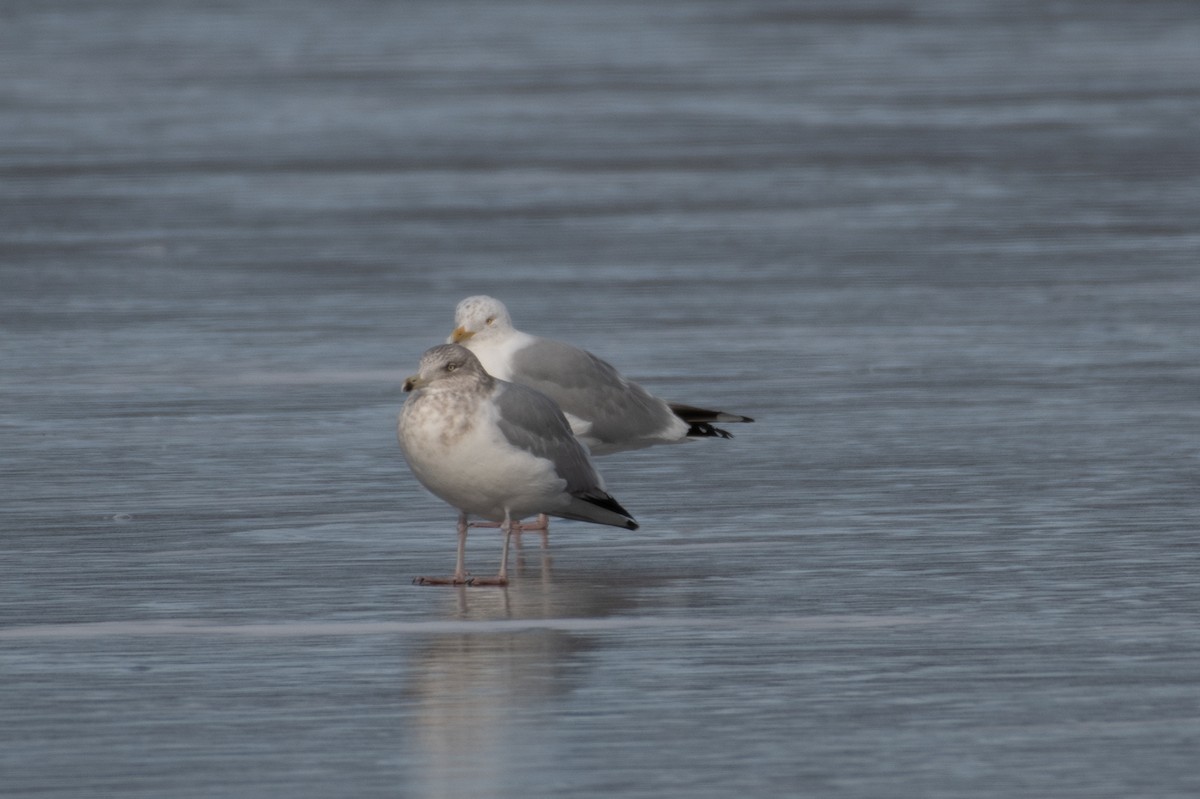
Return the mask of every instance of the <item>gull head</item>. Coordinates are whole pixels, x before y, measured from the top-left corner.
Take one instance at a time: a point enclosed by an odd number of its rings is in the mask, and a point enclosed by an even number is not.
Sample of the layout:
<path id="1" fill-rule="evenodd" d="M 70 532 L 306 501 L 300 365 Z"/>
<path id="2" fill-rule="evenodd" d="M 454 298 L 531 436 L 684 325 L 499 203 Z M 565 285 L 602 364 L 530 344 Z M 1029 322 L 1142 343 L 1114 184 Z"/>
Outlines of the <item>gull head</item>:
<path id="1" fill-rule="evenodd" d="M 488 382 L 491 380 L 475 355 L 465 348 L 457 344 L 444 344 L 432 347 L 423 354 L 419 364 L 418 372 L 406 378 L 403 385 L 404 392 L 410 392 L 432 386 L 439 385 L 449 388 L 460 388 Z"/>
<path id="2" fill-rule="evenodd" d="M 513 330 L 511 319 L 505 305 L 497 299 L 482 294 L 463 299 L 457 306 L 455 316 L 455 328 L 449 338 L 447 343 L 462 343 L 474 338 L 481 340 L 505 335 Z"/>

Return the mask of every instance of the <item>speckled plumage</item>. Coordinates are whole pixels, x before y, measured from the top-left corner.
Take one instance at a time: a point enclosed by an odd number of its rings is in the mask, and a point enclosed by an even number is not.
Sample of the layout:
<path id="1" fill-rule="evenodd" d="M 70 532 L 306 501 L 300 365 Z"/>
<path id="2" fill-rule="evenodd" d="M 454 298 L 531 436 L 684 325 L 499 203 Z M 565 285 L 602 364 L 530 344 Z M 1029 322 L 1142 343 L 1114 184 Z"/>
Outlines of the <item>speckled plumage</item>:
<path id="1" fill-rule="evenodd" d="M 499 583 L 505 580 L 509 531 L 513 523 L 535 512 L 631 529 L 638 527 L 630 515 L 607 493 L 584 448 L 572 434 L 569 425 L 553 401 L 531 389 L 490 376 L 468 349 L 452 344 L 433 347 L 422 356 L 419 372 L 405 381 L 405 390 L 411 392 L 398 418 L 398 440 L 412 473 L 427 489 L 460 511 L 459 562 L 452 582 L 468 582 L 462 564 L 468 515 L 501 522 L 506 534 Z"/>

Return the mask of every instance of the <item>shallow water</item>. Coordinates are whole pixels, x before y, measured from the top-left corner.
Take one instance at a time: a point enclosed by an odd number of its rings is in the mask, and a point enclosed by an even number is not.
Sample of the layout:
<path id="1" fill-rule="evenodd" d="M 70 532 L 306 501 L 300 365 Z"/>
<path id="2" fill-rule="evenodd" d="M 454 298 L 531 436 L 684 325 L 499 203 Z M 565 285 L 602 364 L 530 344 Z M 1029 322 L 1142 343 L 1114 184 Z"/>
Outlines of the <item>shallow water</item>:
<path id="1" fill-rule="evenodd" d="M 0 474 L 3 486 L 0 600 L 0 766 L 6 796 L 656 796 L 1191 797 L 1200 790 L 1194 758 L 1200 723 L 1197 469 L 1200 465 L 1200 226 L 1200 14 L 1181 2 L 725 4 L 143 3 L 10 3 L 0 28 L 0 311 Z M 508 590 L 413 587 L 410 578 L 452 569 L 455 516 L 410 479 L 393 438 L 402 377 L 450 330 L 454 303 L 471 292 L 501 296 L 521 328 L 588 346 L 661 395 L 756 416 L 736 437 L 601 459 L 609 489 L 642 523 L 637 533 L 555 521 L 547 548 L 527 534 Z M 499 560 L 499 534 L 481 529 L 469 540 L 468 565 L 489 573 Z"/>

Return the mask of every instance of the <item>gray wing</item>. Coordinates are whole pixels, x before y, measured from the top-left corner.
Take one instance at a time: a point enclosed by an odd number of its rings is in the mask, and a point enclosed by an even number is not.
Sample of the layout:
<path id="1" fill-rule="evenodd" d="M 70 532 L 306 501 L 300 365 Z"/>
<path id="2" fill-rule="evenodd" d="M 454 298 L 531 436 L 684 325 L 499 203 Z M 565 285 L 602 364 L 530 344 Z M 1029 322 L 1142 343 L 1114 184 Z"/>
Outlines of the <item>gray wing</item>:
<path id="1" fill-rule="evenodd" d="M 632 440 L 660 433 L 674 423 L 675 416 L 666 403 L 650 394 L 638 385 L 623 378 L 612 365 L 588 352 L 558 341 L 547 339 L 538 340 L 514 354 L 512 366 L 512 379 L 546 394 L 567 413 L 592 423 L 587 435 L 606 442 Z"/>
<path id="2" fill-rule="evenodd" d="M 499 428 L 510 444 L 552 462 L 558 475 L 566 480 L 568 493 L 580 495 L 603 490 L 602 482 L 590 461 L 585 448 L 573 435 L 570 426 L 555 402 L 537 391 L 521 385 L 498 380 L 493 400 L 499 410 Z"/>

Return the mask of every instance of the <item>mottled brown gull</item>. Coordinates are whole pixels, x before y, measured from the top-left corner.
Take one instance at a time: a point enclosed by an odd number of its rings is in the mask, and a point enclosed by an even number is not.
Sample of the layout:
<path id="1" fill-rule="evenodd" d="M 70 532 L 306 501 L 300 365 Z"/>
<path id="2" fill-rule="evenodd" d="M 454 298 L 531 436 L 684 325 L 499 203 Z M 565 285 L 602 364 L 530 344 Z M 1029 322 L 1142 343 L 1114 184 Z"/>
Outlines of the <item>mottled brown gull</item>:
<path id="1" fill-rule="evenodd" d="M 444 578 L 417 578 L 417 582 L 428 584 L 506 584 L 509 543 L 513 526 L 526 515 L 541 514 L 632 529 L 639 527 L 627 511 L 607 492 L 586 451 L 554 402 L 535 390 L 490 376 L 473 353 L 460 345 L 446 344 L 428 349 L 421 359 L 418 373 L 406 379 L 403 390 L 410 393 L 398 418 L 398 440 L 412 473 L 426 489 L 459 510 L 457 559 L 454 575 Z M 470 515 L 499 522 L 505 536 L 500 568 L 496 578 L 473 578 L 465 569 L 465 546 Z"/>

